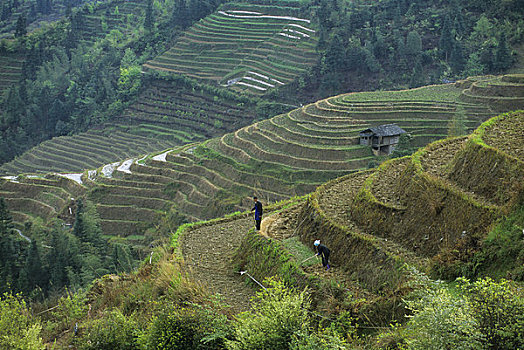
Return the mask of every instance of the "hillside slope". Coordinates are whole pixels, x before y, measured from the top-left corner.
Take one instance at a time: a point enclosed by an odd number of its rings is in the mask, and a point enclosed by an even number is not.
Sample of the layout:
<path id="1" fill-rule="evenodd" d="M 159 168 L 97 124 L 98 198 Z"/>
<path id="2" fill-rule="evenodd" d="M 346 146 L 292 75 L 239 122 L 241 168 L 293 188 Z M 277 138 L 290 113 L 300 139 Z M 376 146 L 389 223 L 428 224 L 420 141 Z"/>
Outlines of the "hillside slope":
<path id="1" fill-rule="evenodd" d="M 218 11 L 196 23 L 166 52 L 145 64 L 145 68 L 180 74 L 227 86 L 235 91 L 253 94 L 262 94 L 271 89 L 291 82 L 315 63 L 318 58 L 315 49 L 318 39 L 316 30 L 311 24 L 311 19 L 299 17 L 299 3 L 287 2 L 282 5 L 264 5 L 241 3 L 229 3 L 220 7 Z"/>
<path id="2" fill-rule="evenodd" d="M 471 129 L 491 115 L 490 108 L 456 101 L 462 90 L 452 85 L 442 85 L 402 91 L 346 94 L 327 99 L 249 126 L 199 144 L 190 144 L 141 159 L 137 156 L 109 164 L 92 171 L 66 175 L 82 182 L 79 186 L 89 199 L 96 203 L 103 231 L 107 235 L 116 235 L 139 241 L 144 239 L 148 227 L 152 227 L 156 219 L 167 212 L 174 212 L 183 220 L 189 221 L 214 218 L 249 206 L 248 198 L 255 194 L 267 203 L 309 193 L 323 183 L 351 172 L 366 169 L 375 159 L 369 147 L 358 145 L 358 132 L 370 126 L 394 122 L 412 134 L 415 145 L 422 145 L 445 136 L 448 132 L 450 122 L 460 119 L 466 129 Z M 30 191 L 16 188 L 12 183 L 32 181 L 30 177 L 6 177 L 0 187 L 11 197 L 26 198 L 34 204 L 30 214 L 48 219 L 68 209 L 63 204 L 52 211 L 48 207 L 57 205 L 54 197 L 44 196 L 34 197 Z M 21 224 L 30 218 L 19 215 Z M 23 213 L 21 205 L 14 210 Z"/>
<path id="3" fill-rule="evenodd" d="M 295 285 L 312 287 L 318 309 L 333 312 L 333 303 L 318 295 L 329 291 L 316 290 L 320 282 L 312 282 L 319 276 L 329 284 L 366 299 L 355 311 L 364 325 L 387 325 L 403 313 L 400 298 L 411 290 L 406 286 L 413 268 L 425 272 L 431 272 L 439 278 L 456 277 L 448 274 L 456 261 L 444 261 L 441 257 L 450 254 L 466 262 L 477 251 L 496 221 L 524 204 L 524 135 L 521 131 L 524 125 L 524 111 L 500 115 L 484 123 L 469 137 L 451 138 L 430 144 L 412 156 L 388 161 L 375 170 L 351 174 L 331 181 L 319 187 L 307 200 L 286 210 L 268 214 L 262 225 L 262 232 L 273 241 L 256 234 L 245 236 L 235 260 L 242 270 L 248 270 L 258 281 L 276 274 Z M 312 241 L 318 238 L 331 249 L 332 268 L 326 273 L 318 262 L 300 264 L 311 255 Z M 281 258 L 276 258 L 274 249 L 281 251 Z M 240 226 L 237 234 L 244 234 Z"/>
<path id="4" fill-rule="evenodd" d="M 71 136 L 60 136 L 44 142 L 11 161 L 0 166 L 0 174 L 15 175 L 26 173 L 69 172 L 82 172 L 86 169 L 95 169 L 106 164 L 120 161 L 131 157 L 140 158 L 149 153 L 156 152 L 177 146 L 203 140 L 229 132 L 252 122 L 254 118 L 253 108 L 249 103 L 245 103 L 231 95 L 218 97 L 208 89 L 198 89 L 187 84 L 167 79 L 152 79 L 148 87 L 139 97 L 136 102 L 110 121 L 88 131 Z"/>
<path id="5" fill-rule="evenodd" d="M 239 272 L 246 271 L 258 281 L 276 275 L 296 288 L 308 287 L 315 311 L 328 316 L 333 323 L 335 317 L 349 312 L 358 322 L 357 328 L 364 332 L 387 326 L 393 321 L 402 319 L 406 312 L 402 300 L 413 288 L 408 286 L 413 268 L 427 272 L 440 261 L 434 259 L 444 251 L 460 249 L 466 251 L 478 249 L 477 241 L 483 240 L 495 221 L 524 202 L 524 155 L 522 147 L 524 136 L 520 131 L 524 125 L 524 111 L 501 115 L 486 122 L 469 137 L 452 138 L 430 144 L 412 156 L 393 160 L 382 165 L 377 169 L 343 176 L 321 186 L 305 200 L 297 199 L 268 207 L 261 234 L 252 232 L 253 223 L 244 213 L 184 227 L 173 238 L 173 245 L 180 248 L 183 269 L 214 293 L 221 294 L 227 304 L 232 305 L 235 312 L 247 309 L 249 297 L 258 286 L 251 282 L 252 289 L 246 286 Z M 319 239 L 331 248 L 332 269 L 325 271 L 316 260 L 303 261 L 312 255 L 312 241 Z M 494 169 L 479 181 L 475 178 L 478 168 Z M 471 180 L 463 184 L 457 177 L 458 173 Z M 145 279 L 150 268 L 146 266 L 139 275 Z M 439 209 L 432 204 L 438 197 L 442 201 Z M 418 224 L 410 226 L 411 218 Z"/>

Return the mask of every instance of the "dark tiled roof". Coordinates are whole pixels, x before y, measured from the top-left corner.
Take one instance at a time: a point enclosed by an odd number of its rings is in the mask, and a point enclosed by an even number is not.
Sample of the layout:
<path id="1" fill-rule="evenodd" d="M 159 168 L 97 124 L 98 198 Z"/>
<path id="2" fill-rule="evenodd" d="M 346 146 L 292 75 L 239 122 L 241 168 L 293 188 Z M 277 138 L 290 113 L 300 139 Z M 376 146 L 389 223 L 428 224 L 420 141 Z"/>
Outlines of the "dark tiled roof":
<path id="1" fill-rule="evenodd" d="M 364 130 L 360 133 L 361 135 L 366 134 L 371 134 L 371 133 L 377 136 L 388 136 L 399 135 L 405 133 L 407 133 L 401 128 L 395 124 L 385 124 L 387 125 L 382 125 L 374 127 Z"/>

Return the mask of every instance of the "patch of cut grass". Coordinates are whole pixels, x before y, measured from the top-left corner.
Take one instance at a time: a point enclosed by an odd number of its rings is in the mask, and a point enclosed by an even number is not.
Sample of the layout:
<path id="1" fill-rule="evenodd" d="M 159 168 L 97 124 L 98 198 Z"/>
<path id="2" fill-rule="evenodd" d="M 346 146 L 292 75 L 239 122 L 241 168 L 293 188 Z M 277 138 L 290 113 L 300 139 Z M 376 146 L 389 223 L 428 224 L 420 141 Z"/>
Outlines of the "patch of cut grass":
<path id="1" fill-rule="evenodd" d="M 282 241 L 283 244 L 288 251 L 293 255 L 296 260 L 297 264 L 301 266 L 310 266 L 318 264 L 319 260 L 317 258 L 313 258 L 309 260 L 302 263 L 301 262 L 313 256 L 315 252 L 301 242 L 298 237 L 292 237 Z"/>

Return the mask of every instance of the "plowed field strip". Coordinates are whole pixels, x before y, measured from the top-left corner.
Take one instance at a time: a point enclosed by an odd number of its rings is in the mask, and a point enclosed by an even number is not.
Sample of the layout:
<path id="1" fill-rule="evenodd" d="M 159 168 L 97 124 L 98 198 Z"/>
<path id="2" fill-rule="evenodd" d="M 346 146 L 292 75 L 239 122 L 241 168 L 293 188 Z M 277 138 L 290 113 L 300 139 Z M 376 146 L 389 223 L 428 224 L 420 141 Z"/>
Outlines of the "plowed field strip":
<path id="1" fill-rule="evenodd" d="M 192 276 L 198 281 L 207 286 L 212 293 L 219 293 L 225 298 L 225 302 L 230 305 L 236 311 L 244 311 L 248 309 L 250 299 L 254 294 L 254 290 L 245 284 L 245 278 L 234 272 L 231 262 L 232 254 L 240 245 L 243 236 L 253 225 L 252 218 L 243 217 L 232 221 L 223 222 L 186 231 L 181 238 L 181 247 L 185 262 Z"/>

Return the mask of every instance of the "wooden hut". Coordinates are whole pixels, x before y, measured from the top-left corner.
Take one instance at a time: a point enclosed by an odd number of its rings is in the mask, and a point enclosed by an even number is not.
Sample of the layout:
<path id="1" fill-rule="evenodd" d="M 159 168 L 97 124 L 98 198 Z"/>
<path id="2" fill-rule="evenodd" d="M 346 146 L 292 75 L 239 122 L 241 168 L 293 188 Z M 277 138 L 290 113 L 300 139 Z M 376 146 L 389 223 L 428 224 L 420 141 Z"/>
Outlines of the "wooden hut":
<path id="1" fill-rule="evenodd" d="M 392 153 L 399 142 L 400 135 L 406 132 L 396 124 L 387 124 L 374 127 L 364 130 L 360 134 L 360 145 L 366 145 L 371 146 L 373 151 L 375 155 L 388 155 Z"/>

